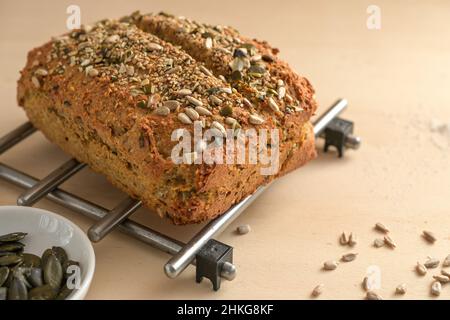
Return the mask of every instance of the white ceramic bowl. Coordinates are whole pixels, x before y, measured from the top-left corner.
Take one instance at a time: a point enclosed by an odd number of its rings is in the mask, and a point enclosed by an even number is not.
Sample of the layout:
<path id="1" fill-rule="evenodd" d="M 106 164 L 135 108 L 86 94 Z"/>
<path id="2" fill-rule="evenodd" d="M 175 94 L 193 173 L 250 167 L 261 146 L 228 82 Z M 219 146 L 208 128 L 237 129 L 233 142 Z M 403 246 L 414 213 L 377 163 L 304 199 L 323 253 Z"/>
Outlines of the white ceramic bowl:
<path id="1" fill-rule="evenodd" d="M 80 288 L 74 291 L 67 299 L 70 300 L 83 300 L 88 291 L 93 277 L 95 266 L 95 256 L 93 248 L 89 239 L 82 230 L 68 219 L 46 210 L 31 207 L 9 206 L 0 206 L 0 235 L 15 232 L 24 232 L 28 233 L 27 237 L 21 241 L 26 245 L 24 252 L 32 253 L 41 256 L 45 249 L 51 248 L 53 246 L 59 246 L 65 249 L 70 259 L 80 262 L 81 274 Z"/>

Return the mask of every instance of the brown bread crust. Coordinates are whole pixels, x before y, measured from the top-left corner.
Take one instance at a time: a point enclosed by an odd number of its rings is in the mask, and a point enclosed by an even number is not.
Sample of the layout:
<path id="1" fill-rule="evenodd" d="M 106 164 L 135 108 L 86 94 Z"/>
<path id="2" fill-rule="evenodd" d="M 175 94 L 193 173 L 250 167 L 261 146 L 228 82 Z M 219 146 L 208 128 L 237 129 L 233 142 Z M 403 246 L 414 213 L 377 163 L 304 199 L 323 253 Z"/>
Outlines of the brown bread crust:
<path id="1" fill-rule="evenodd" d="M 200 117 L 208 129 L 214 120 L 229 128 L 219 108 L 210 104 L 211 91 L 226 105 L 232 108 L 232 115 L 242 129 L 253 128 L 281 128 L 280 163 L 279 174 L 283 174 L 302 165 L 315 156 L 314 139 L 311 125 L 304 119 L 307 112 L 297 111 L 287 116 L 275 115 L 261 105 L 256 105 L 250 109 L 244 106 L 242 93 L 235 89 L 228 93 L 216 89 L 229 87 L 228 83 L 212 74 L 208 75 L 201 71 L 200 64 L 184 51 L 154 35 L 142 31 L 131 25 L 114 21 L 105 21 L 95 25 L 92 30 L 78 30 L 59 38 L 31 51 L 19 82 L 17 96 L 19 105 L 23 107 L 33 124 L 62 149 L 107 177 L 115 185 L 133 197 L 142 200 L 145 205 L 162 216 L 168 215 L 175 224 L 195 223 L 210 219 L 224 212 L 232 205 L 253 192 L 259 185 L 271 181 L 276 176 L 262 176 L 259 172 L 261 165 L 240 165 L 174 164 L 170 158 L 171 150 L 176 143 L 170 139 L 173 129 L 184 128 L 192 133 L 192 124 L 182 124 L 178 118 L 178 114 L 193 106 L 186 97 L 178 95 L 181 89 L 189 89 L 193 98 L 200 101 L 212 114 Z M 167 100 L 179 100 L 179 108 L 163 116 L 157 113 Z M 249 122 L 249 116 L 256 113 L 265 119 L 262 125 L 254 125 Z"/>

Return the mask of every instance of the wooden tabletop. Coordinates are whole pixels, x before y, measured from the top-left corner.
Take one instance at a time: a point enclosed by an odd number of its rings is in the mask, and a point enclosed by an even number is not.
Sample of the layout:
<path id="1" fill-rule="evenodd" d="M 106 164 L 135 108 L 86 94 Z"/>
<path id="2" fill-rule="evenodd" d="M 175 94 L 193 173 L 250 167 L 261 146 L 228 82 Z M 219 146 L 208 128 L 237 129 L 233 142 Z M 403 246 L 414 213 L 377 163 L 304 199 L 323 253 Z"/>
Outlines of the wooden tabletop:
<path id="1" fill-rule="evenodd" d="M 167 11 L 209 23 L 234 26 L 244 34 L 267 40 L 281 50 L 281 55 L 296 70 L 310 79 L 316 89 L 321 112 L 339 97 L 348 98 L 350 105 L 343 116 L 355 122 L 355 131 L 364 141 L 359 151 L 347 151 L 345 158 L 338 159 L 335 152 L 323 153 L 313 162 L 277 181 L 236 221 L 217 239 L 233 246 L 238 275 L 233 282 L 224 282 L 219 292 L 213 292 L 208 280 L 199 285 L 194 282 L 195 269 L 190 267 L 175 281 L 163 274 L 163 267 L 169 256 L 116 231 L 94 246 L 98 264 L 88 299 L 163 299 L 170 298 L 213 299 L 220 298 L 309 299 L 311 291 L 317 284 L 324 284 L 322 299 L 360 299 L 366 296 L 360 284 L 367 273 L 377 272 L 382 286 L 378 291 L 384 298 L 401 299 L 393 293 L 398 284 L 407 283 L 408 291 L 404 298 L 430 299 L 431 277 L 441 269 L 431 269 L 425 277 L 419 277 L 414 271 L 415 264 L 431 256 L 443 260 L 450 252 L 450 134 L 442 123 L 450 124 L 450 3 L 446 1 L 376 1 L 381 13 L 381 29 L 369 29 L 366 22 L 374 11 L 366 12 L 371 1 L 225 1 L 84 1 L 78 0 L 82 22 L 87 24 L 106 17 L 119 17 L 138 9 L 144 12 Z M 23 112 L 15 103 L 16 82 L 29 50 L 56 35 L 66 32 L 67 6 L 74 1 L 29 1 L 16 0 L 0 2 L 0 94 L 2 106 L 0 113 L 0 135 L 4 134 L 27 120 Z M 0 161 L 42 178 L 69 157 L 38 134 L 1 156 Z M 113 188 L 100 175 L 85 170 L 64 184 L 64 188 L 111 208 L 124 195 Z M 200 226 L 175 227 L 142 209 L 132 218 L 183 241 L 187 241 Z M 93 222 L 44 199 L 36 205 L 68 217 L 86 231 Z M 390 227 L 390 236 L 398 244 L 394 250 L 384 247 L 377 249 L 372 246 L 373 240 L 384 236 L 372 228 L 377 221 Z M 13 205 L 21 190 L 5 182 L 0 182 L 0 205 Z M 358 252 L 356 261 L 340 264 L 335 271 L 321 271 L 323 261 L 340 258 L 346 252 Z M 339 246 L 338 237 L 343 230 L 356 234 L 359 242 L 354 248 Z M 433 231 L 438 237 L 435 245 L 427 244 L 420 235 L 424 229 Z M 253 231 L 240 237 L 232 231 L 240 224 L 249 224 Z M 450 288 L 447 284 L 439 299 L 450 299 Z"/>

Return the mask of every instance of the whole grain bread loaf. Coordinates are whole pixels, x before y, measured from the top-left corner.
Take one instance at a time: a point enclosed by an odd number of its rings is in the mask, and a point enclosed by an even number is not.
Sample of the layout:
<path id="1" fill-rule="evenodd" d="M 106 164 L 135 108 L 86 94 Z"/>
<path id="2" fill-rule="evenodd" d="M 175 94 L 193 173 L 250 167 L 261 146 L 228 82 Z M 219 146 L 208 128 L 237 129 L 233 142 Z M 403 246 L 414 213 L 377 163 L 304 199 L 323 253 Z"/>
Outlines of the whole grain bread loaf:
<path id="1" fill-rule="evenodd" d="M 50 140 L 80 161 L 86 163 L 94 170 L 103 174 L 115 185 L 160 215 L 169 217 L 176 224 L 196 223 L 216 217 L 254 191 L 259 186 L 304 164 L 315 156 L 314 137 L 309 119 L 316 109 L 313 89 L 306 79 L 298 75 L 276 57 L 277 51 L 266 43 L 245 38 L 229 27 L 211 26 L 165 14 L 145 15 L 135 13 L 118 20 L 102 20 L 91 27 L 86 26 L 59 37 L 31 51 L 18 83 L 17 99 L 31 121 Z M 198 121 L 204 129 L 212 128 L 220 135 L 224 135 L 227 128 L 236 133 L 250 129 L 278 129 L 280 143 L 269 142 L 263 148 L 280 151 L 276 174 L 261 175 L 262 163 L 175 163 L 172 152 L 179 141 L 173 141 L 173 132 L 180 128 L 194 135 L 193 121 Z M 221 144 L 212 144 L 215 151 L 221 148 Z M 247 143 L 242 147 L 248 151 L 252 144 Z M 186 154 L 194 160 L 197 152 Z"/>

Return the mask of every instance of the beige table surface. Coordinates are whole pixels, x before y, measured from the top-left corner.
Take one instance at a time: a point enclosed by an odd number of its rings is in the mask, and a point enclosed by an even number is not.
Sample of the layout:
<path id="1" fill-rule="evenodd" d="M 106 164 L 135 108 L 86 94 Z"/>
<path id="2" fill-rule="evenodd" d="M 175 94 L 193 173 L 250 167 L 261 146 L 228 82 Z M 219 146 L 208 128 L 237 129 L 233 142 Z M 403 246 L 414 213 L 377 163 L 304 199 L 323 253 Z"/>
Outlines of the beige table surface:
<path id="1" fill-rule="evenodd" d="M 381 271 L 381 293 L 384 298 L 398 298 L 392 294 L 396 286 L 404 281 L 408 286 L 407 298 L 429 299 L 431 276 L 440 270 L 431 270 L 426 277 L 418 277 L 413 270 L 416 262 L 430 256 L 442 259 L 450 253 L 450 139 L 430 130 L 430 120 L 450 121 L 450 1 L 440 1 L 206 1 L 0 1 L 0 95 L 1 99 L 0 134 L 4 134 L 26 120 L 24 113 L 16 107 L 15 92 L 18 71 L 23 67 L 28 50 L 65 31 L 66 9 L 69 4 L 80 4 L 83 24 L 107 17 L 118 17 L 138 9 L 144 12 L 163 10 L 207 22 L 233 25 L 244 34 L 265 39 L 281 49 L 281 56 L 315 84 L 321 112 L 338 97 L 346 97 L 351 104 L 344 116 L 356 122 L 356 132 L 365 140 L 360 150 L 348 152 L 344 159 L 337 159 L 335 153 L 320 154 L 317 160 L 278 181 L 217 239 L 233 246 L 238 275 L 234 282 L 224 282 L 220 292 L 212 292 L 208 280 L 197 286 L 194 281 L 194 268 L 190 268 L 176 280 L 169 280 L 161 270 L 169 256 L 116 231 L 94 247 L 98 263 L 88 299 L 165 299 L 175 298 L 208 299 L 225 298 L 306 299 L 315 285 L 322 283 L 326 286 L 321 298 L 338 299 L 359 299 L 365 296 L 360 284 L 370 266 L 377 266 Z M 30 139 L 2 156 L 1 161 L 41 177 L 69 158 L 38 133 Z M 98 175 L 86 170 L 65 184 L 64 188 L 111 207 L 123 196 Z M 325 272 L 320 269 L 324 260 L 337 259 L 350 249 L 338 245 L 337 238 L 342 230 L 353 231 L 360 239 L 354 251 L 360 254 L 354 262 L 343 264 L 335 271 Z M 188 239 L 199 226 L 175 227 L 141 209 L 133 218 L 181 240 Z M 380 236 L 372 227 L 378 221 L 388 225 L 398 246 L 396 250 L 372 248 L 373 239 Z M 75 222 L 86 231 L 92 221 L 44 200 L 36 205 L 57 212 Z M 367 30 L 367 6 L 373 3 L 381 8 L 382 30 Z M 0 205 L 14 204 L 21 189 L 0 181 Z M 424 228 L 434 231 L 439 238 L 435 245 L 428 245 L 419 235 Z M 233 228 L 242 223 L 251 224 L 252 232 L 244 236 L 234 235 Z M 446 285 L 440 299 L 450 299 L 450 285 Z"/>

